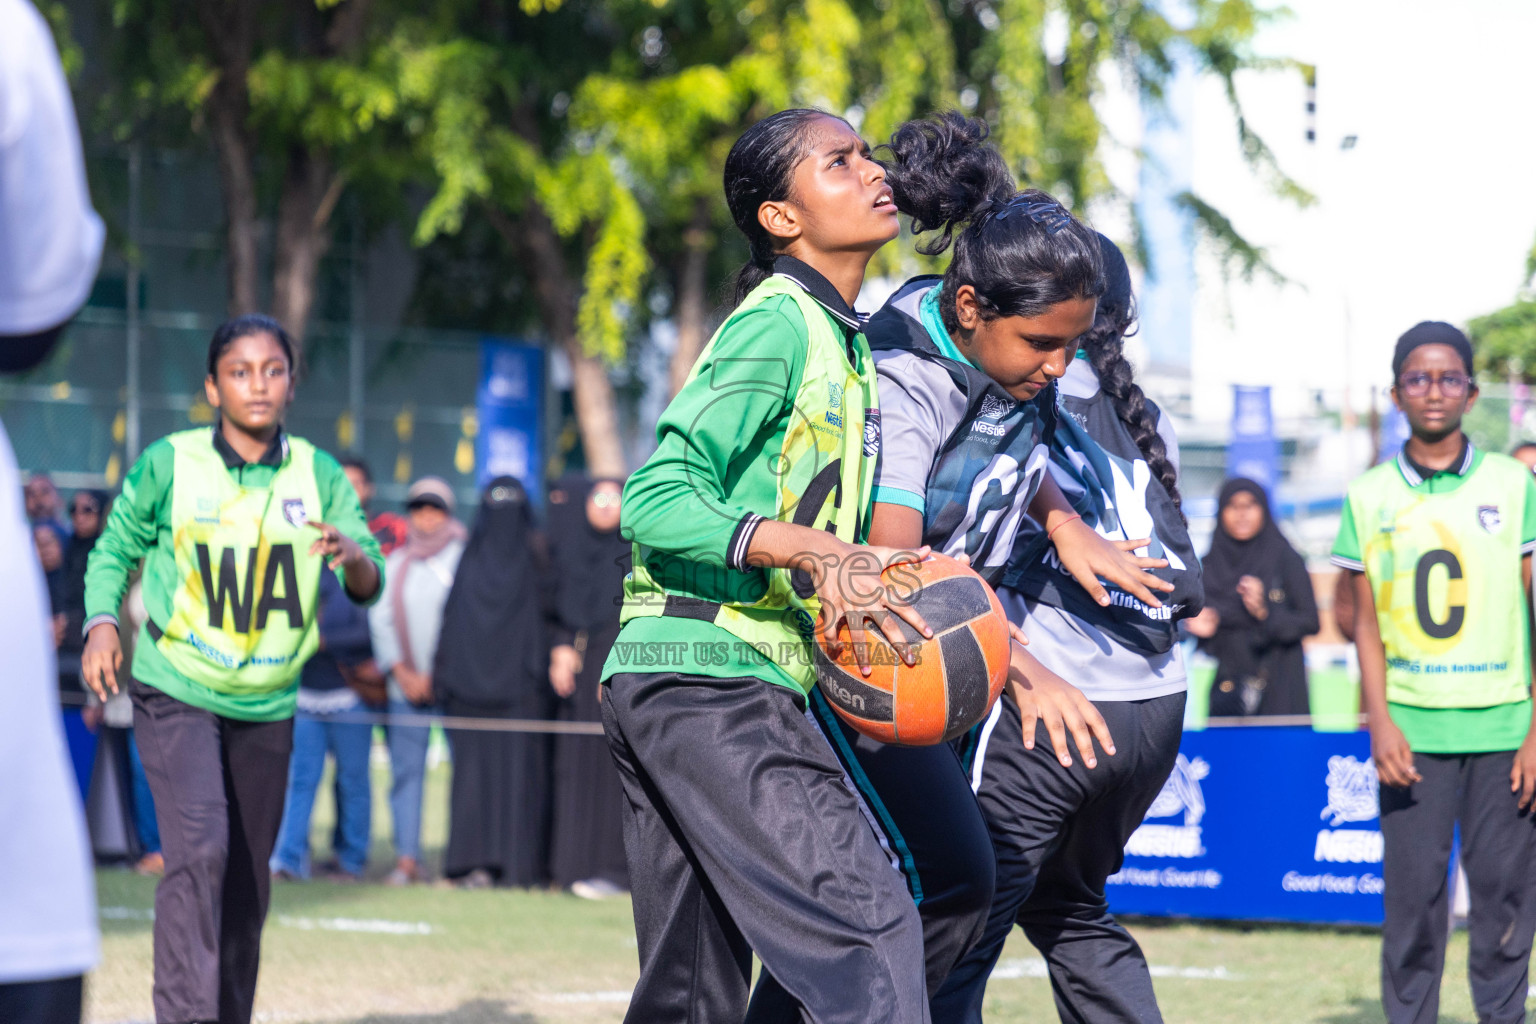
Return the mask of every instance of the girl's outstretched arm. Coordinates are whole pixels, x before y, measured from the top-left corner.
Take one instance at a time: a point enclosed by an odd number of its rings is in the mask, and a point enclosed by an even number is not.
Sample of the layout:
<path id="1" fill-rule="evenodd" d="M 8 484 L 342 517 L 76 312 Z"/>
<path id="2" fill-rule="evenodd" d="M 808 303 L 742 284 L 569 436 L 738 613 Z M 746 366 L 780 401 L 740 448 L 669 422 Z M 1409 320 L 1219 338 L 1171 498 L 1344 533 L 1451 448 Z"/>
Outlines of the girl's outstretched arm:
<path id="1" fill-rule="evenodd" d="M 1100 578 L 1121 588 L 1152 607 L 1161 608 L 1162 604 L 1152 591 L 1172 591 L 1175 584 L 1156 577 L 1146 569 L 1167 567 L 1167 560 L 1137 556 L 1134 552 L 1150 543 L 1150 537 L 1110 542 L 1084 523 L 1048 472 L 1029 508 L 1030 516 L 1042 525 L 1055 547 L 1063 565 L 1099 605 L 1109 605 L 1110 597 Z"/>

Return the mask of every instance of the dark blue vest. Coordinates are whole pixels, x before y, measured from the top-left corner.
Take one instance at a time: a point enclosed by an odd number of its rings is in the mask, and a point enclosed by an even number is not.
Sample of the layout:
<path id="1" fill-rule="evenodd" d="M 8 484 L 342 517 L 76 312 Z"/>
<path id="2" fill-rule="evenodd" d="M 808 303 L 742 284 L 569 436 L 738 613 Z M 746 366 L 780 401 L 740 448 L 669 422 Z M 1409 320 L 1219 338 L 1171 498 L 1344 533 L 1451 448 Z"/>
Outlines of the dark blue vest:
<path id="1" fill-rule="evenodd" d="M 1148 464 L 1108 396 L 1101 391 L 1088 399 L 1064 397 L 1064 411 L 1052 439 L 1051 474 L 1083 520 L 1108 539 L 1150 538 L 1149 557 L 1168 559 L 1170 567 L 1151 571 L 1176 585 L 1172 592 L 1159 595 L 1161 610 L 1147 606 L 1125 591 L 1106 584 L 1112 602 L 1107 608 L 1097 605 L 1062 566 L 1046 534 L 1031 521 L 1019 534 L 1003 583 L 1035 601 L 1056 607 L 1094 624 L 1129 648 L 1159 655 L 1177 642 L 1176 621 L 1200 612 L 1204 602 L 1201 569 L 1183 519 L 1170 494 L 1153 478 Z"/>

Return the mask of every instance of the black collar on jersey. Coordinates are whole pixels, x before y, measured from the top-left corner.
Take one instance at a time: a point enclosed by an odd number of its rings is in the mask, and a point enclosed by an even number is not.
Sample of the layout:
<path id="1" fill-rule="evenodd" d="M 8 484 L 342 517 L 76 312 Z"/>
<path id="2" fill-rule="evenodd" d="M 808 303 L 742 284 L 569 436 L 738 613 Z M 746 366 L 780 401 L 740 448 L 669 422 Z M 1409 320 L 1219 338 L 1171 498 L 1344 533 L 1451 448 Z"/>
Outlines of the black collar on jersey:
<path id="1" fill-rule="evenodd" d="M 920 317 L 920 305 L 923 295 L 934 286 L 942 282 L 940 275 L 920 275 L 905 282 L 890 296 L 882 307 L 869 317 L 864 327 L 865 335 L 872 349 L 908 349 L 935 360 L 947 360 L 930 336 Z"/>
<path id="2" fill-rule="evenodd" d="M 788 255 L 779 255 L 773 262 L 772 274 L 785 277 L 796 283 L 843 325 L 848 333 L 857 333 L 862 327 L 862 320 L 831 283 L 818 271 L 806 263 Z"/>
<path id="3" fill-rule="evenodd" d="M 220 428 L 220 423 L 216 421 L 212 429 L 213 446 L 220 455 L 228 469 L 234 470 L 241 469 L 250 464 L 238 453 L 232 447 L 224 437 Z M 285 432 L 279 426 L 267 449 L 255 464 L 276 467 L 282 465 L 288 454 L 288 444 Z"/>
<path id="4" fill-rule="evenodd" d="M 1438 470 L 1423 466 L 1408 456 L 1406 442 L 1398 455 L 1398 464 L 1400 471 L 1410 486 L 1418 486 L 1425 481 L 1442 474 L 1458 476 L 1465 476 L 1472 466 L 1475 450 L 1464 434 L 1461 453 L 1449 467 Z"/>

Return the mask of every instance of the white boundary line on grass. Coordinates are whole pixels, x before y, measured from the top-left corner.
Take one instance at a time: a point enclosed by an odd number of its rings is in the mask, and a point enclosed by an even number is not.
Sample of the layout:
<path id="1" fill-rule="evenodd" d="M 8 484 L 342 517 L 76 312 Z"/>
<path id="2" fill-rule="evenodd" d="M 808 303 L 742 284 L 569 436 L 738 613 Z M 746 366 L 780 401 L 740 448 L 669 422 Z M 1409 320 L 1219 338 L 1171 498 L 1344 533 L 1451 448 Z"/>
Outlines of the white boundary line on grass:
<path id="1" fill-rule="evenodd" d="M 1049 978 L 1048 964 L 1041 958 L 1019 958 L 1000 961 L 989 977 L 994 980 Z M 1167 965 L 1151 965 L 1148 970 L 1153 977 L 1204 980 L 1232 981 L 1241 979 L 1241 975 L 1230 972 L 1222 965 L 1211 968 L 1193 967 L 1178 967 Z"/>
<path id="2" fill-rule="evenodd" d="M 427 922 L 394 921 L 385 919 L 321 918 L 298 917 L 287 915 L 274 915 L 272 920 L 277 926 L 309 931 L 315 930 L 358 933 L 404 935 L 427 935 L 434 934 L 439 930 Z M 99 916 L 106 920 L 154 920 L 153 909 L 107 906 L 99 908 Z"/>
<path id="3" fill-rule="evenodd" d="M 567 1003 L 627 1003 L 631 1000 L 632 990 L 612 990 L 610 991 L 597 991 L 544 994 L 541 998 L 545 1001 Z"/>

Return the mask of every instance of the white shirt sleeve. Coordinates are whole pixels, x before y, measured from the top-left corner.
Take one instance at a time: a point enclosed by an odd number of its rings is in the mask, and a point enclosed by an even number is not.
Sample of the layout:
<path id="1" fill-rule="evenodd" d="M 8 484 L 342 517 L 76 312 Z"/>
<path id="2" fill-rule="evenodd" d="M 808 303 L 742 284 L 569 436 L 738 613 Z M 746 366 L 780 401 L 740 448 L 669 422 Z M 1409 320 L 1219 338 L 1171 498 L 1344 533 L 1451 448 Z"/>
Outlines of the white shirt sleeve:
<path id="1" fill-rule="evenodd" d="M 0 580 L 0 642 L 6 653 L 5 683 L 6 709 L 0 720 L 0 816 L 8 835 L 0 847 L 0 985 L 79 975 L 89 971 L 100 959 L 91 855 L 76 779 L 68 758 L 57 693 L 57 672 L 48 619 L 45 587 L 21 503 L 21 482 L 8 438 L 0 425 Z"/>
<path id="2" fill-rule="evenodd" d="M 403 584 L 399 574 L 400 560 L 392 555 L 386 561 L 384 592 L 380 595 L 380 599 L 368 609 L 368 616 L 371 645 L 376 666 L 382 673 L 389 673 L 400 660 L 400 648 L 394 620 L 393 589 Z"/>
<path id="3" fill-rule="evenodd" d="M 74 106 L 49 28 L 29 0 L 0 0 L 0 336 L 33 334 L 63 324 L 83 305 L 95 280 L 105 234 L 103 224 L 91 206 Z"/>

